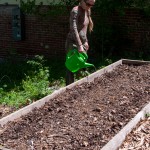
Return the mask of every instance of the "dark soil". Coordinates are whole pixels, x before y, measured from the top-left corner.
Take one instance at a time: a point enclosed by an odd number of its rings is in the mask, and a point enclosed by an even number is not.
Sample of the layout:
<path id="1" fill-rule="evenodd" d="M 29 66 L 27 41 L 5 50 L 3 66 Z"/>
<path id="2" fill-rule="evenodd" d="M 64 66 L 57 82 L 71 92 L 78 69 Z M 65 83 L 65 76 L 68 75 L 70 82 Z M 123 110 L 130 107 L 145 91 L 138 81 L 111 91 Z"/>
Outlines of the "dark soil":
<path id="1" fill-rule="evenodd" d="M 32 112 L 25 116 L 19 119 L 14 122 L 11 122 L 2 128 L 0 128 L 0 143 L 5 147 L 14 149 L 19 150 L 98 150 L 101 148 L 121 129 L 149 102 L 150 98 L 150 65 L 135 66 L 123 65 L 119 65 L 115 70 L 110 73 L 107 73 L 99 78 L 96 78 L 93 83 L 85 83 L 79 86 L 74 87 L 73 89 L 69 89 L 65 92 L 57 97 L 53 99 L 40 109 L 36 109 Z"/>

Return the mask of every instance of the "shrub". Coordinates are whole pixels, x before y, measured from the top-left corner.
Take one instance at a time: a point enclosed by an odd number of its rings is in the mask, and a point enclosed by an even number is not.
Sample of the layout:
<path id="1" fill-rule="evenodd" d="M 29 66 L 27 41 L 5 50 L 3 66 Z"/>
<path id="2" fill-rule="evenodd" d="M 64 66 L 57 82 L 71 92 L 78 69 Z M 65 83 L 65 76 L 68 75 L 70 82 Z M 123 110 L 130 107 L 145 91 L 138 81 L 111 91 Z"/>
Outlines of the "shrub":
<path id="1" fill-rule="evenodd" d="M 25 75 L 25 79 L 22 80 L 22 85 L 21 83 L 20 87 L 17 87 L 9 92 L 4 92 L 4 88 L 0 88 L 0 103 L 6 104 L 11 106 L 20 107 L 21 105 L 25 105 L 32 102 L 34 100 L 36 100 L 52 92 L 53 91 L 48 89 L 49 83 L 49 79 L 48 81 L 49 75 L 49 69 L 48 67 L 44 67 L 44 62 L 43 56 L 38 56 L 37 54 L 34 59 L 27 62 L 32 68 L 33 69 L 29 71 L 27 75 Z"/>

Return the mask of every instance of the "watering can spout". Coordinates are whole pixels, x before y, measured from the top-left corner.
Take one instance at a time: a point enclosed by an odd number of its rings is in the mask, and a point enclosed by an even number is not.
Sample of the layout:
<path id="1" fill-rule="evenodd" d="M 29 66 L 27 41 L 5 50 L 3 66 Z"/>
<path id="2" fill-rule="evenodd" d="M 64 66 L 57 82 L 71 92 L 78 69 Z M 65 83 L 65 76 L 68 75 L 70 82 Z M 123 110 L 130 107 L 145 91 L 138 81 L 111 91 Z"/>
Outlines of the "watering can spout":
<path id="1" fill-rule="evenodd" d="M 89 63 L 85 63 L 84 66 L 84 68 L 89 67 L 96 67 L 94 65 Z"/>

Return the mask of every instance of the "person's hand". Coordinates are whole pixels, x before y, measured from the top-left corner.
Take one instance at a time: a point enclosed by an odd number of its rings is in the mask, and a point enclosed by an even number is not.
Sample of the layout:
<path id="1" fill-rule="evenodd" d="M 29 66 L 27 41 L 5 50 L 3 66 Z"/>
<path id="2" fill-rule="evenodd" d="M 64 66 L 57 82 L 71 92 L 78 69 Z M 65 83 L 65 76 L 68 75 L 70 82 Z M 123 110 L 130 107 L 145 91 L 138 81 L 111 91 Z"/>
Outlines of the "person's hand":
<path id="1" fill-rule="evenodd" d="M 83 49 L 83 45 L 80 45 L 78 48 L 78 52 L 81 53 L 85 52 L 84 47 Z"/>
<path id="2" fill-rule="evenodd" d="M 84 46 L 85 50 L 88 51 L 89 47 L 88 42 L 85 42 L 83 46 Z"/>

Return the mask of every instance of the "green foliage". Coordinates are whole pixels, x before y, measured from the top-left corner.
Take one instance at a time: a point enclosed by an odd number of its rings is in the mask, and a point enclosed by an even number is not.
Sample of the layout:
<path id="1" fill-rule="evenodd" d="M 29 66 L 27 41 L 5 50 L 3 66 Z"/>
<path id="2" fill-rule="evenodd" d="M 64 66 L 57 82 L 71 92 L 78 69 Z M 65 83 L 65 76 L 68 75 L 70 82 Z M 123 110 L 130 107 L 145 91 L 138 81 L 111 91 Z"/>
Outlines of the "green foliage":
<path id="1" fill-rule="evenodd" d="M 12 91 L 14 90 L 11 91 L 7 93 L 2 97 L 0 97 L 1 101 L 0 102 L 3 104 L 16 107 L 16 108 L 20 108 L 19 107 L 26 104 L 27 102 L 27 96 L 25 92 L 21 91 Z"/>
<path id="2" fill-rule="evenodd" d="M 102 14 L 106 14 L 105 15 L 115 10 L 116 12 L 116 9 L 119 13 L 120 11 L 120 14 L 124 14 L 124 9 L 127 8 L 139 8 L 144 11 L 150 14 L 150 1 L 148 0 L 97 0 L 95 6 L 96 4 L 96 10 Z"/>
<path id="3" fill-rule="evenodd" d="M 8 86 L 4 88 L 5 91 L 9 91 L 10 89 L 15 87 L 16 85 L 20 85 L 20 81 L 26 76 L 23 74 L 27 73 L 27 71 L 30 67 L 27 65 L 25 61 L 13 61 L 9 59 L 8 61 L 8 59 L 6 60 L 5 61 L 0 63 L 0 87 L 4 87 L 2 86 L 6 85 Z"/>
<path id="4" fill-rule="evenodd" d="M 150 117 L 150 113 L 146 113 L 145 116 L 146 118 Z"/>
<path id="5" fill-rule="evenodd" d="M 5 91 L 4 93 L 3 88 L 0 88 L 0 97 L 1 98 L 5 95 Z M 1 102 L 1 100 L 3 99 L 0 99 L 0 104 Z"/>
<path id="6" fill-rule="evenodd" d="M 20 4 L 22 11 L 28 14 L 36 14 L 42 16 L 58 16 L 64 13 L 72 7 L 78 4 L 78 1 L 70 0 L 61 0 L 57 2 L 49 2 L 48 7 L 49 5 L 49 9 L 44 12 L 43 10 L 41 11 L 43 5 L 42 1 L 39 5 L 36 5 L 37 1 L 38 0 L 20 0 Z M 122 16 L 125 12 L 124 11 L 125 8 L 139 8 L 144 11 L 146 15 L 150 15 L 150 1 L 148 0 L 96 0 L 96 4 L 95 5 L 94 10 L 102 15 L 110 14 L 112 11 L 117 10 Z"/>
<path id="7" fill-rule="evenodd" d="M 36 0 L 31 0 L 23 1 L 25 0 L 20 0 L 20 4 L 22 11 L 28 14 L 36 13 L 38 10 L 38 6 L 36 4 Z"/>
<path id="8" fill-rule="evenodd" d="M 31 99 L 36 98 L 36 99 L 40 97 L 44 96 L 49 93 L 48 87 L 49 85 L 49 79 L 48 81 L 49 76 L 49 72 L 48 67 L 43 67 L 43 62 L 44 64 L 43 57 L 41 56 L 35 56 L 35 60 L 29 61 L 27 62 L 32 66 L 33 70 L 30 72 L 30 76 L 26 75 L 25 81 L 24 79 L 22 82 L 22 86 L 23 90 L 25 90 L 27 95 L 29 95 Z"/>
<path id="9" fill-rule="evenodd" d="M 150 16 L 150 1 L 148 0 L 134 0 L 131 5 L 131 7 L 138 8 L 142 10 L 145 16 Z"/>
<path id="10" fill-rule="evenodd" d="M 32 14 L 37 15 L 43 18 L 45 18 L 51 16 L 57 17 L 58 16 L 63 14 L 67 12 L 68 4 L 68 2 L 59 1 L 58 3 L 49 2 L 48 6 L 43 9 L 43 7 L 44 7 L 42 2 L 38 5 L 36 5 L 37 1 L 38 0 L 30 0 L 24 1 L 26 0 L 21 0 L 20 3 L 21 10 L 26 14 Z"/>
<path id="11" fill-rule="evenodd" d="M 38 99 L 52 92 L 52 90 L 49 90 L 49 79 L 48 81 L 49 75 L 49 68 L 44 66 L 44 61 L 42 56 L 35 56 L 35 59 L 33 60 L 28 61 L 27 63 L 31 66 L 32 70 L 31 70 L 25 75 L 25 79 L 22 80 L 22 84 L 18 87 L 17 87 L 6 93 L 4 89 L 8 86 L 3 86 L 3 88 L 0 88 L 0 103 L 1 103 L 17 107 L 18 108 L 21 106 Z"/>

